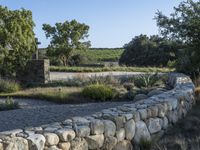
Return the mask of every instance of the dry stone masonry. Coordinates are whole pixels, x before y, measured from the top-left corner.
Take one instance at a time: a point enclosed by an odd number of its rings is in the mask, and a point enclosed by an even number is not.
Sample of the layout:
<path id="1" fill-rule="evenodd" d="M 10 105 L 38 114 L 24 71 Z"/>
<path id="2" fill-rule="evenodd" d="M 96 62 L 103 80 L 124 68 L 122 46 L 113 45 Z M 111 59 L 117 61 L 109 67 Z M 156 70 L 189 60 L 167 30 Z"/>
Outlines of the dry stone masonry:
<path id="1" fill-rule="evenodd" d="M 166 131 L 167 127 L 173 125 L 181 118 L 183 118 L 195 103 L 194 92 L 194 86 L 190 78 L 183 74 L 173 73 L 169 75 L 169 84 L 173 89 L 157 95 L 152 95 L 152 97 L 131 104 L 127 104 L 114 108 L 106 109 L 90 116 L 80 117 L 74 117 L 61 122 L 57 122 L 52 124 L 44 125 L 40 127 L 27 128 L 22 130 L 20 129 L 4 132 L 0 134 L 0 150 L 44 150 L 99 150 L 132 150 L 134 145 L 140 142 L 141 139 L 150 140 L 160 136 Z"/>

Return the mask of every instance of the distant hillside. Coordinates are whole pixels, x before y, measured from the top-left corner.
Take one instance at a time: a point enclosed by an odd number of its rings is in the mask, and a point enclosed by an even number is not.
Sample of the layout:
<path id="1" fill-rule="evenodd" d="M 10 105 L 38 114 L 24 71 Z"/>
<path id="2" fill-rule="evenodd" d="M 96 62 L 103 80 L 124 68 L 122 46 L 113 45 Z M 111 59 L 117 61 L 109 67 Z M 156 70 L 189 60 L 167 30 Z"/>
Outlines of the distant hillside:
<path id="1" fill-rule="evenodd" d="M 83 51 L 85 50 L 81 51 L 77 51 L 73 54 L 79 54 L 88 58 L 92 60 L 99 61 L 118 61 L 120 57 L 124 50 L 123 48 L 90 48 L 90 49 Z M 39 56 L 40 58 L 44 58 L 46 53 L 46 48 L 39 48 Z"/>

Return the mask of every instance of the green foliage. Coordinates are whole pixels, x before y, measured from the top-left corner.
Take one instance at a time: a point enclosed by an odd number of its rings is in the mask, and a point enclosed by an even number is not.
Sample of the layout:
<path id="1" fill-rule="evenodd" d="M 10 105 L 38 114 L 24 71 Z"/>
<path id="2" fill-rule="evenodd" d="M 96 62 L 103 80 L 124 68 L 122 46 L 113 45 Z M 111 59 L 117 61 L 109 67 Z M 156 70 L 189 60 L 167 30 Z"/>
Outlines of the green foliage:
<path id="1" fill-rule="evenodd" d="M 198 1 L 188 0 L 180 3 L 179 6 L 174 8 L 174 12 L 168 17 L 162 14 L 162 12 L 157 12 L 156 16 L 157 24 L 159 27 L 162 35 L 173 40 L 180 40 L 184 42 L 185 47 L 181 51 L 181 57 L 178 61 L 177 69 L 185 73 L 192 74 L 199 74 L 200 64 L 200 27 L 200 2 Z"/>
<path id="2" fill-rule="evenodd" d="M 114 71 L 135 72 L 167 72 L 174 71 L 174 69 L 166 68 L 147 67 L 75 67 L 59 66 L 51 66 L 50 69 L 51 71 L 64 72 L 105 72 Z"/>
<path id="3" fill-rule="evenodd" d="M 102 101 L 110 100 L 114 98 L 115 94 L 114 90 L 108 86 L 101 84 L 92 84 L 94 85 L 90 85 L 84 88 L 82 92 L 82 93 L 84 96 L 95 100 Z"/>
<path id="4" fill-rule="evenodd" d="M 141 142 L 139 144 L 140 150 L 150 150 L 152 148 L 153 144 L 151 140 L 148 140 L 143 138 L 139 141 Z"/>
<path id="5" fill-rule="evenodd" d="M 28 59 L 30 59 L 32 55 L 35 51 L 37 46 L 36 47 L 36 43 L 35 36 L 33 30 L 34 26 L 34 23 L 32 19 L 32 15 L 31 11 L 23 9 L 19 10 L 10 10 L 6 7 L 4 7 L 0 6 L 0 70 L 2 75 L 13 75 L 14 73 L 23 71 L 24 68 Z"/>
<path id="6" fill-rule="evenodd" d="M 134 83 L 137 87 L 141 88 L 142 87 L 146 87 L 146 88 L 154 86 L 158 80 L 158 78 L 157 74 L 146 74 L 142 75 L 139 75 L 136 79 L 135 77 Z"/>
<path id="7" fill-rule="evenodd" d="M 84 51 L 77 51 L 77 53 L 83 56 L 84 56 L 93 62 L 110 61 L 118 61 L 120 57 L 124 50 L 121 48 L 116 48 L 110 49 L 106 48 L 100 49 L 96 48 L 92 48 Z"/>
<path id="8" fill-rule="evenodd" d="M 165 39 L 167 38 L 162 38 L 156 35 L 149 37 L 145 35 L 139 35 L 141 36 L 136 36 L 136 37 L 132 39 L 132 41 L 125 45 L 124 48 L 125 50 L 121 56 L 119 63 L 122 64 L 129 66 L 156 66 L 158 67 L 163 66 L 167 66 L 168 61 L 171 61 L 176 60 L 177 56 L 177 50 L 180 46 L 181 48 L 181 43 L 175 42 L 171 40 Z"/>
<path id="9" fill-rule="evenodd" d="M 0 93 L 10 93 L 15 92 L 19 90 L 20 90 L 20 86 L 17 82 L 9 80 L 2 80 L 1 78 L 0 83 Z"/>
<path id="10" fill-rule="evenodd" d="M 0 105 L 0 111 L 8 110 L 15 109 L 19 108 L 19 104 L 17 102 L 13 101 L 13 99 L 8 97 L 5 101 L 6 102 L 1 102 Z"/>
<path id="11" fill-rule="evenodd" d="M 71 55 L 73 51 L 78 50 L 82 50 L 87 48 L 90 46 L 90 42 L 89 41 L 83 42 L 88 36 L 89 26 L 85 25 L 87 24 L 82 24 L 76 21 L 77 20 L 73 20 L 71 21 L 66 21 L 63 23 L 56 23 L 55 26 L 52 26 L 48 24 L 43 24 L 43 30 L 45 31 L 46 37 L 51 39 L 50 45 L 48 47 L 47 55 L 50 57 L 56 57 L 56 58 L 61 60 L 64 66 L 66 66 L 68 62 L 68 60 Z"/>

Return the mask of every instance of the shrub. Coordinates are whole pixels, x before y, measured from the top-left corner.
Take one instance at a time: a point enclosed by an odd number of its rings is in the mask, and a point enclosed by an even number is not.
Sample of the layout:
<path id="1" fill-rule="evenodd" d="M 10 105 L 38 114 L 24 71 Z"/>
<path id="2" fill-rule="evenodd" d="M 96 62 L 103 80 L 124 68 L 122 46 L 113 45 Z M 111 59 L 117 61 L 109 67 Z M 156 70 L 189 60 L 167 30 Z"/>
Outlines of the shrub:
<path id="1" fill-rule="evenodd" d="M 20 86 L 17 82 L 9 80 L 2 80 L 1 78 L 0 83 L 0 91 L 1 93 L 5 92 L 6 93 L 10 93 L 18 91 L 20 88 Z"/>
<path id="2" fill-rule="evenodd" d="M 143 74 L 145 75 L 141 75 L 136 78 L 135 77 L 134 83 L 137 87 L 141 88 L 142 87 L 151 87 L 155 85 L 158 80 L 157 74 Z"/>
<path id="3" fill-rule="evenodd" d="M 84 88 L 82 92 L 83 96 L 86 97 L 96 100 L 100 101 L 104 101 L 113 99 L 115 95 L 115 91 L 111 88 L 108 86 L 101 84 L 92 84 L 94 85 L 90 85 Z"/>
<path id="4" fill-rule="evenodd" d="M 5 101 L 5 103 L 0 103 L 0 111 L 7 110 L 15 109 L 19 108 L 19 104 L 17 102 L 13 101 L 13 99 L 8 97 Z"/>

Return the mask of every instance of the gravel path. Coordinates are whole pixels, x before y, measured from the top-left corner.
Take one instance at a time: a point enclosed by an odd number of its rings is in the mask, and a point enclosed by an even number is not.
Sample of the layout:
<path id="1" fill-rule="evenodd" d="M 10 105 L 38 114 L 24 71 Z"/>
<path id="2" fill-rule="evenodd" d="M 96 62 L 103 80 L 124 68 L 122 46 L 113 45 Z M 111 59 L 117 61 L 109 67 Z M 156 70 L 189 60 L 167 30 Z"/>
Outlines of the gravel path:
<path id="1" fill-rule="evenodd" d="M 15 101 L 18 101 L 20 105 L 21 109 L 12 110 L 6 111 L 0 111 L 0 131 L 4 131 L 22 128 L 29 127 L 33 127 L 42 125 L 55 122 L 63 121 L 68 118 L 75 116 L 82 116 L 89 115 L 95 112 L 97 112 L 103 109 L 114 107 L 127 103 L 131 103 L 129 102 L 113 102 L 97 103 L 93 103 L 74 105 L 68 104 L 60 105 L 53 103 L 45 101 L 38 100 L 22 99 L 15 99 Z M 0 101 L 5 101 L 2 99 L 0 99 Z"/>

